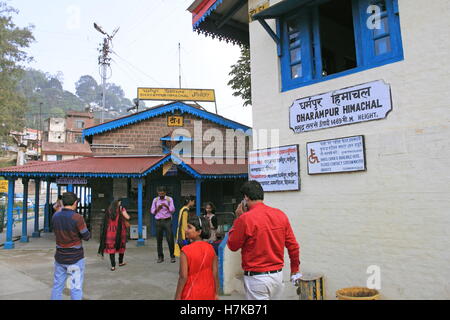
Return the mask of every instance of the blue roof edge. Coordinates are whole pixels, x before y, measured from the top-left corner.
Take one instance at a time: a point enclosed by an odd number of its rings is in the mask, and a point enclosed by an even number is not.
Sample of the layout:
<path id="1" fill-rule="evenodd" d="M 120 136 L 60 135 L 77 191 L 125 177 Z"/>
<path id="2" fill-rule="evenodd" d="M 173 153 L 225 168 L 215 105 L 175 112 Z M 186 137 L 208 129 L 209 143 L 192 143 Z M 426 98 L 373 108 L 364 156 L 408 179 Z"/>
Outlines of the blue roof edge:
<path id="1" fill-rule="evenodd" d="M 214 11 L 216 10 L 219 5 L 224 1 L 222 0 L 217 0 L 202 16 L 193 26 L 193 30 L 197 29 L 202 22 Z"/>
<path id="2" fill-rule="evenodd" d="M 232 179 L 241 178 L 243 179 L 248 178 L 248 174 L 234 174 L 212 175 L 203 175 L 199 173 L 192 168 L 181 159 L 173 154 L 169 154 L 155 164 L 141 173 L 84 173 L 68 172 L 64 173 L 50 172 L 35 172 L 31 173 L 23 172 L 0 172 L 0 176 L 19 178 L 46 178 L 69 177 L 99 178 L 142 178 L 146 176 L 150 173 L 158 169 L 166 163 L 171 161 L 184 172 L 196 179 Z"/>

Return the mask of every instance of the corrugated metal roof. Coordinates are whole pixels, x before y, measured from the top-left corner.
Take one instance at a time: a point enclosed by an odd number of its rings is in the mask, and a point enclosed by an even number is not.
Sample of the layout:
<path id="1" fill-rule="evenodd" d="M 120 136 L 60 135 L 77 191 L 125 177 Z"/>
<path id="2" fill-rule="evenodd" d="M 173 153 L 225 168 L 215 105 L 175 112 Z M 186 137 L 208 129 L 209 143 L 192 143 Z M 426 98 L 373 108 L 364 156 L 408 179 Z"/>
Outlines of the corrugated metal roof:
<path id="1" fill-rule="evenodd" d="M 102 177 L 116 177 L 121 176 L 140 177 L 144 176 L 160 167 L 165 163 L 171 160 L 183 170 L 189 174 L 196 178 L 222 178 L 247 177 L 248 168 L 247 159 L 232 159 L 233 163 L 228 163 L 225 158 L 222 163 L 207 158 L 203 159 L 181 159 L 181 163 L 177 157 L 168 154 L 164 156 L 122 157 L 88 157 L 69 160 L 49 162 L 34 162 L 19 166 L 0 168 L 0 175 L 9 176 L 44 177 L 73 176 Z"/>
<path id="2" fill-rule="evenodd" d="M 21 166 L 9 167 L 0 169 L 0 174 L 3 172 L 44 173 L 90 173 L 113 174 L 117 173 L 136 174 L 140 174 L 146 171 L 164 158 L 162 155 L 157 157 L 88 157 L 75 159 L 71 160 L 39 162 L 35 162 Z"/>

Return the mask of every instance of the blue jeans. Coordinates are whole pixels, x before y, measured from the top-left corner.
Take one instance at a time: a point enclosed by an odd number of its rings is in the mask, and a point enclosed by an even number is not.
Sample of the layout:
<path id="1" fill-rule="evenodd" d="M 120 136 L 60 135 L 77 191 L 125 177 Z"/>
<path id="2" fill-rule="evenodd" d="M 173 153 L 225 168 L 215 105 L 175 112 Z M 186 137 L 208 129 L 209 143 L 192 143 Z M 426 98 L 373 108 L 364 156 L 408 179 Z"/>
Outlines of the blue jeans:
<path id="1" fill-rule="evenodd" d="M 82 289 L 84 277 L 85 259 L 83 258 L 76 263 L 71 265 L 60 264 L 55 261 L 54 266 L 55 266 L 54 273 L 54 282 L 51 296 L 51 300 L 62 300 L 62 293 L 67 282 L 67 286 L 71 293 L 71 300 L 81 300 L 83 295 Z"/>

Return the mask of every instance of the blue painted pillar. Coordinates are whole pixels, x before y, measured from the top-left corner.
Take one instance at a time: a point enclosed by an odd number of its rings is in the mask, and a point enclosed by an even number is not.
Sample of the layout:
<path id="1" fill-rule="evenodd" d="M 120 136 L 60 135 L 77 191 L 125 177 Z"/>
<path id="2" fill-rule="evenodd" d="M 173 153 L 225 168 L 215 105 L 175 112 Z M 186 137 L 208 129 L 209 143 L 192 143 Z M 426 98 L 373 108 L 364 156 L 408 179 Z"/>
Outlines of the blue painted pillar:
<path id="1" fill-rule="evenodd" d="M 224 294 L 224 251 L 226 247 L 228 239 L 229 234 L 227 231 L 224 238 L 220 244 L 218 250 L 219 255 L 218 258 L 218 263 L 219 283 L 219 290 L 220 294 Z"/>
<path id="2" fill-rule="evenodd" d="M 138 238 L 137 245 L 138 247 L 143 246 L 145 245 L 145 241 L 143 238 L 143 179 L 139 179 L 138 182 Z"/>
<path id="3" fill-rule="evenodd" d="M 32 235 L 33 238 L 38 238 L 40 237 L 39 224 L 39 202 L 40 196 L 40 179 L 35 179 L 35 218 L 34 231 Z"/>
<path id="4" fill-rule="evenodd" d="M 15 179 L 13 178 L 8 178 L 8 197 L 7 218 L 7 224 L 6 241 L 4 245 L 4 249 L 14 249 L 14 243 L 12 238 L 13 234 L 13 213 L 14 199 Z"/>
<path id="5" fill-rule="evenodd" d="M 29 238 L 27 234 L 28 220 L 28 193 L 29 179 L 22 179 L 23 187 L 23 205 L 22 226 L 22 234 L 20 242 L 25 243 L 29 242 Z"/>
<path id="6" fill-rule="evenodd" d="M 57 187 L 57 194 L 58 196 L 62 195 L 61 191 L 61 187 L 59 184 Z"/>
<path id="7" fill-rule="evenodd" d="M 74 192 L 74 188 L 72 184 L 68 184 L 70 185 L 67 185 L 67 192 Z"/>
<path id="8" fill-rule="evenodd" d="M 50 224 L 49 222 L 50 214 L 50 200 L 51 184 L 50 180 L 47 180 L 46 187 L 46 201 L 44 213 L 44 232 L 46 233 L 50 232 L 49 228 Z"/>
<path id="9" fill-rule="evenodd" d="M 199 216 L 201 215 L 201 186 L 202 180 L 198 179 L 196 179 L 196 215 Z"/>

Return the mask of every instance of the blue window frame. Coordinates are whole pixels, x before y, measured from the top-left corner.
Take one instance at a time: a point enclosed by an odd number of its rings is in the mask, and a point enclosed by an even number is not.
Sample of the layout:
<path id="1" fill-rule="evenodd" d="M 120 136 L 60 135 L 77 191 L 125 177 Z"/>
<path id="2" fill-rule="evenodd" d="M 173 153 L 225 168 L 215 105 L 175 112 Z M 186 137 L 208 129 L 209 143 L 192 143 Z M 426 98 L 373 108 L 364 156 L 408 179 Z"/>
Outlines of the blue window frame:
<path id="1" fill-rule="evenodd" d="M 283 43 L 286 44 L 281 57 L 282 61 L 282 65 L 286 67 L 286 72 L 282 72 L 283 82 L 301 83 L 312 79 L 312 61 L 311 57 L 312 51 L 310 46 L 311 40 L 311 33 L 309 27 L 310 23 L 308 14 L 304 12 L 301 13 L 288 18 L 283 25 Z"/>
<path id="2" fill-rule="evenodd" d="M 364 26 L 363 22 L 367 25 L 365 28 L 361 28 L 362 34 L 364 53 L 366 60 L 370 63 L 381 63 L 385 61 L 389 62 L 397 57 L 403 58 L 403 54 L 399 20 L 399 14 L 397 1 L 389 0 L 360 0 L 359 2 L 362 21 L 360 23 Z M 370 25 L 370 19 L 377 14 L 379 22 L 375 23 L 373 29 L 367 27 L 368 22 Z M 371 6 L 377 6 L 381 10 L 378 12 L 374 12 L 367 9 Z"/>
<path id="3" fill-rule="evenodd" d="M 403 53 L 397 0 L 322 0 L 302 8 L 297 12 L 284 15 L 277 22 L 277 30 L 280 35 L 280 44 L 278 48 L 280 59 L 281 69 L 282 91 L 286 91 L 318 82 L 327 80 L 402 60 Z M 337 8 L 337 12 L 332 11 Z"/>

